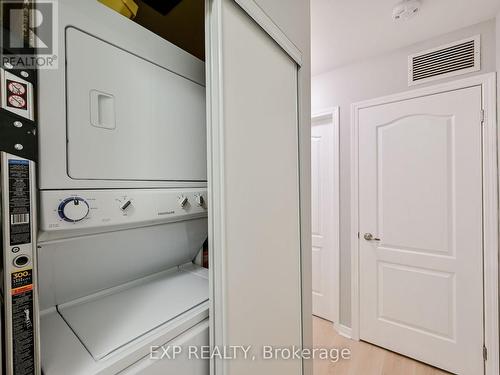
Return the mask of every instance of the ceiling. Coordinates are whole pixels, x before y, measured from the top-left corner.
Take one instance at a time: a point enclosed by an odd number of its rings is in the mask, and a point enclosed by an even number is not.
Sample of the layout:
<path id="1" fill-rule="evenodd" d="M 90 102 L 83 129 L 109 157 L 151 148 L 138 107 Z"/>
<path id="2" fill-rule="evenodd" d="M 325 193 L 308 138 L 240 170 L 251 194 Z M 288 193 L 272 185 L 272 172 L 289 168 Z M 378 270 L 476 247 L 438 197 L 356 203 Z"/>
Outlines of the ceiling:
<path id="1" fill-rule="evenodd" d="M 423 0 L 420 12 L 410 20 L 397 22 L 392 21 L 392 8 L 399 0 L 311 0 L 312 34 L 312 71 L 313 75 L 322 73 L 345 64 L 381 54 L 399 48 L 490 19 L 494 18 L 500 9 L 500 0 Z"/>

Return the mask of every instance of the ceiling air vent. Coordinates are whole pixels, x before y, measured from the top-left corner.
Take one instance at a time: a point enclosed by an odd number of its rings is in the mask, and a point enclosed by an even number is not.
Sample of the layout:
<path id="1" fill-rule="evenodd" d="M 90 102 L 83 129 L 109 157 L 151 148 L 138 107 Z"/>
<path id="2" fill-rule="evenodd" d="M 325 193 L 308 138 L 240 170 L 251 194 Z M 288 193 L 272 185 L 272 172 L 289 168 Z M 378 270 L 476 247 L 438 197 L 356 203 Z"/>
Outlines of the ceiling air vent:
<path id="1" fill-rule="evenodd" d="M 409 85 L 414 85 L 457 75 L 478 71 L 480 70 L 480 35 L 425 51 L 409 56 Z"/>

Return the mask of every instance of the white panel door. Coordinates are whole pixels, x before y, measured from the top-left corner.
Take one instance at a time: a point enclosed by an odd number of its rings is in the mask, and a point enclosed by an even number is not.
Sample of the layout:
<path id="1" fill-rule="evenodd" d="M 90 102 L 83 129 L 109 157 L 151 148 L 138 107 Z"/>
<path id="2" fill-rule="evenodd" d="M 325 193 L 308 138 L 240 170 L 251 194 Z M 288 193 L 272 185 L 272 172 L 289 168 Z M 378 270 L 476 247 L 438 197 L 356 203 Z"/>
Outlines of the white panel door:
<path id="1" fill-rule="evenodd" d="M 338 290 L 338 265 L 337 261 L 339 240 L 338 235 L 338 209 L 339 203 L 338 198 L 338 149 L 335 140 L 339 140 L 335 135 L 339 125 L 332 123 L 332 117 L 328 116 L 327 118 L 323 117 L 317 119 L 313 119 L 311 131 L 311 172 L 312 184 L 311 188 L 312 196 L 312 253 L 313 279 L 312 283 L 313 301 L 313 314 L 322 318 L 333 322 L 335 318 L 335 295 Z"/>
<path id="2" fill-rule="evenodd" d="M 298 375 L 302 373 L 302 362 L 298 360 L 264 360 L 262 354 L 263 346 L 284 347 L 302 347 L 300 216 L 299 208 L 298 127 L 298 66 L 265 31 L 232 0 L 208 1 L 210 49 L 208 67 L 209 133 L 211 148 L 211 160 L 209 170 L 211 176 L 210 205 L 214 219 L 210 221 L 210 231 L 214 293 L 212 301 L 213 344 L 218 346 L 251 345 L 256 360 L 243 359 L 220 361 L 215 360 L 215 374 L 234 375 Z"/>
<path id="3" fill-rule="evenodd" d="M 359 112 L 359 177 L 360 279 L 360 335 L 362 339 L 455 373 L 475 375 L 483 373 L 483 281 L 482 258 L 482 218 L 481 87 L 477 86 L 363 109 Z"/>

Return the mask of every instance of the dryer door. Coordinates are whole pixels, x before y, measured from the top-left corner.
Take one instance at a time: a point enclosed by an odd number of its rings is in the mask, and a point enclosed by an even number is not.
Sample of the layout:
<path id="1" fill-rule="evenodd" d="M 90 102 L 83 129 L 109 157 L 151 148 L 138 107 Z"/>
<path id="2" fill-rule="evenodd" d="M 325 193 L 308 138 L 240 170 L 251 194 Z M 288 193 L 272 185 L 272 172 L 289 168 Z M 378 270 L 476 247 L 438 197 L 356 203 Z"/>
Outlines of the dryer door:
<path id="1" fill-rule="evenodd" d="M 206 148 L 205 87 L 160 66 L 75 28 L 69 27 L 66 31 L 67 89 L 67 148 L 68 174 L 72 179 L 111 180 L 192 181 L 206 181 Z"/>

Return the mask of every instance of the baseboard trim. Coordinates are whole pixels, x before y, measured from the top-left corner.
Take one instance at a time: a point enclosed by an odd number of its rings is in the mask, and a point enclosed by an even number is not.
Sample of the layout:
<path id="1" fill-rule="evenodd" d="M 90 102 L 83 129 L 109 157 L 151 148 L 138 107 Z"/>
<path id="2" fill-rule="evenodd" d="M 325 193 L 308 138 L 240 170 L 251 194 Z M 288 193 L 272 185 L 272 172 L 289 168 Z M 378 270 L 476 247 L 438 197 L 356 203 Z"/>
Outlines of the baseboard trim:
<path id="1" fill-rule="evenodd" d="M 340 335 L 349 339 L 352 339 L 352 330 L 351 328 L 344 325 L 335 323 L 334 326 L 335 329 Z"/>

